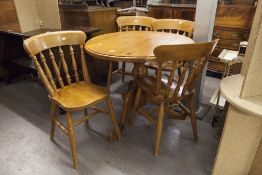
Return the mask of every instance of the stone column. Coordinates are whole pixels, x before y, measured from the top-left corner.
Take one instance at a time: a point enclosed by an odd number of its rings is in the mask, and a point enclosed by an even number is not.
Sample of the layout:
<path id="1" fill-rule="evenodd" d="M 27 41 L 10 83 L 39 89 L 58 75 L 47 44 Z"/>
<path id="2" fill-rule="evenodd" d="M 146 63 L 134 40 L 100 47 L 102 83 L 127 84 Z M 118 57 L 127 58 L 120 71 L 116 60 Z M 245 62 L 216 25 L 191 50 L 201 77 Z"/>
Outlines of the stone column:
<path id="1" fill-rule="evenodd" d="M 211 41 L 213 32 L 215 18 L 218 0 L 197 0 L 196 14 L 195 21 L 194 38 L 193 36 L 194 41 L 198 42 L 202 42 Z M 205 79 L 207 68 L 205 66 L 202 76 L 198 82 L 196 87 L 196 91 L 195 95 L 196 99 L 197 113 L 198 118 L 202 118 L 203 117 L 204 109 L 201 105 L 201 101 L 203 94 L 203 87 Z"/>

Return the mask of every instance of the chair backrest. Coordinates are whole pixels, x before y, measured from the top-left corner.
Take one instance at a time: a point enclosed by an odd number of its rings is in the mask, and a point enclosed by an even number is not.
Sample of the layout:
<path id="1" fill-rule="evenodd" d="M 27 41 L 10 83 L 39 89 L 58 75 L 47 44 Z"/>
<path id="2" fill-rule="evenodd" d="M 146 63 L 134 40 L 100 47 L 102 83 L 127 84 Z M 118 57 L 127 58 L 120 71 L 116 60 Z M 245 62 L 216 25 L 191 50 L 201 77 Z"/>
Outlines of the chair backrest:
<path id="1" fill-rule="evenodd" d="M 157 19 L 152 23 L 152 27 L 154 31 L 160 31 L 164 32 L 177 33 L 182 34 L 189 37 L 192 37 L 194 28 L 194 23 L 195 22 L 186 20 L 178 19 Z"/>
<path id="2" fill-rule="evenodd" d="M 175 98 L 180 97 L 191 94 L 197 82 L 198 78 L 202 73 L 203 69 L 205 66 L 211 53 L 212 53 L 218 41 L 219 40 L 215 40 L 210 42 L 190 44 L 176 45 L 165 45 L 159 46 L 154 49 L 154 53 L 156 57 L 156 62 L 158 63 L 158 67 L 156 71 L 156 75 L 157 83 L 155 87 L 155 95 L 159 95 L 161 91 L 162 67 L 163 63 L 167 61 L 171 62 L 172 68 L 168 77 L 167 88 L 165 93 L 166 97 L 171 98 Z M 176 84 L 175 90 L 171 92 L 171 87 L 174 82 L 175 71 L 179 68 L 181 68 L 181 73 L 178 77 Z"/>
<path id="3" fill-rule="evenodd" d="M 61 31 L 57 32 L 50 32 L 32 37 L 24 41 L 24 47 L 27 52 L 32 59 L 42 81 L 51 96 L 55 96 L 59 89 L 72 84 L 71 75 L 70 77 L 69 71 L 73 71 L 72 72 L 75 82 L 79 82 L 79 73 L 82 72 L 84 81 L 88 83 L 90 80 L 86 63 L 84 52 L 84 47 L 86 36 L 84 32 L 78 31 Z M 80 53 L 81 71 L 79 71 L 77 63 L 78 60 L 74 57 L 76 56 L 75 49 L 80 48 Z M 65 47 L 69 47 L 69 53 L 70 57 L 66 62 L 64 51 Z M 54 53 L 55 49 L 58 50 L 58 58 L 54 58 L 57 56 Z M 69 60 L 71 64 L 71 70 L 67 63 Z M 61 75 L 63 73 L 65 75 L 63 79 Z"/>
<path id="4" fill-rule="evenodd" d="M 143 16 L 119 16 L 116 21 L 120 32 L 123 31 L 133 31 L 137 30 L 141 31 L 143 30 L 148 31 L 152 30 L 152 26 L 151 25 L 155 18 Z"/>

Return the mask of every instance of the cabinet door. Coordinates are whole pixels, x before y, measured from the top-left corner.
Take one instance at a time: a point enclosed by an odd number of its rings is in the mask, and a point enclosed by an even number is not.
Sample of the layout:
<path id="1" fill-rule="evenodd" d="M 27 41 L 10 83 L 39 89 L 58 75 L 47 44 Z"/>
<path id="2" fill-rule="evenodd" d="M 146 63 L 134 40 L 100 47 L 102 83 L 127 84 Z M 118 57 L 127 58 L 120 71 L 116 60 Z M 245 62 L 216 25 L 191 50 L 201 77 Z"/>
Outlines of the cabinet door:
<path id="1" fill-rule="evenodd" d="M 233 39 L 242 40 L 248 40 L 249 34 L 249 30 L 240 29 L 224 28 L 219 28 L 215 27 L 214 30 L 213 36 L 217 38 Z"/>
<path id="2" fill-rule="evenodd" d="M 99 9 L 92 9 L 88 10 L 89 25 L 92 27 L 98 27 L 102 30 L 101 31 L 94 34 L 91 36 L 96 36 L 102 34 L 116 32 L 117 30 L 116 17 L 117 19 L 117 9 L 115 8 L 103 8 Z"/>
<path id="3" fill-rule="evenodd" d="M 168 7 L 162 6 L 149 6 L 148 11 L 148 16 L 153 17 L 158 19 L 173 18 L 173 16 L 172 9 Z"/>

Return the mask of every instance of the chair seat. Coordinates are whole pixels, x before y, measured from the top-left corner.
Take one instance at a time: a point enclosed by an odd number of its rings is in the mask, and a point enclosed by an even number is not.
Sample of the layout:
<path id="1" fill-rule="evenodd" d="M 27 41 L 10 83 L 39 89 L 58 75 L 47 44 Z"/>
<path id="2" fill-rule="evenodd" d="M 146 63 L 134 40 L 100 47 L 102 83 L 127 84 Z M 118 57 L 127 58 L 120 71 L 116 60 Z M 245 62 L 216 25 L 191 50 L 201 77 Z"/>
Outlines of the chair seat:
<path id="1" fill-rule="evenodd" d="M 78 110 L 83 109 L 90 105 L 105 99 L 104 98 L 109 94 L 108 88 L 104 87 L 90 83 L 86 83 L 82 81 L 83 82 L 76 83 L 66 86 L 62 89 L 59 89 L 56 96 L 55 97 L 51 97 L 51 100 L 55 101 L 59 106 L 67 110 L 75 111 Z"/>
<path id="2" fill-rule="evenodd" d="M 163 71 L 171 71 L 172 69 L 172 62 L 170 61 L 166 61 L 168 62 L 164 62 L 162 66 Z M 158 63 L 156 62 L 146 62 L 145 65 L 149 68 L 153 69 L 157 69 L 158 67 Z"/>
<path id="3" fill-rule="evenodd" d="M 172 69 L 173 64 L 172 61 L 167 61 L 163 63 L 162 68 L 163 71 L 171 71 Z M 156 62 L 146 62 L 145 65 L 149 68 L 154 69 L 158 69 L 158 63 Z M 182 66 L 183 62 L 182 61 L 179 65 L 179 67 Z"/>
<path id="4" fill-rule="evenodd" d="M 148 94 L 154 94 L 154 93 L 156 86 L 155 86 L 157 81 L 156 78 L 157 77 L 151 76 L 140 79 L 138 79 L 137 82 L 138 87 L 139 87 Z M 167 83 L 167 79 L 163 79 L 162 77 L 161 82 L 161 87 L 159 97 L 167 97 L 166 93 L 168 89 Z M 174 80 L 172 85 L 171 88 L 170 93 L 169 91 L 168 97 L 172 97 L 174 93 L 177 83 L 177 82 L 178 81 Z M 178 95 L 180 95 L 182 91 L 183 87 L 183 85 L 180 90 Z"/>

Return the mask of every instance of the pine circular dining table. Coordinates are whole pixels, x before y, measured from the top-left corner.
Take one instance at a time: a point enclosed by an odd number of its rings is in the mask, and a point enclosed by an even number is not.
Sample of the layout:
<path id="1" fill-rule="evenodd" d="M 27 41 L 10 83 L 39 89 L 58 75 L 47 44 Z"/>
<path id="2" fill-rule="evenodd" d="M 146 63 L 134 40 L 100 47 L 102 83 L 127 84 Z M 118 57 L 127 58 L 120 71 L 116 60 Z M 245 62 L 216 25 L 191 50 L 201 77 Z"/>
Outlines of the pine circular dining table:
<path id="1" fill-rule="evenodd" d="M 132 87 L 128 91 L 123 97 L 123 109 L 119 123 L 121 130 L 123 129 L 127 119 L 127 115 L 130 111 L 132 107 L 135 91 L 135 82 L 137 78 L 143 77 L 147 75 L 147 69 L 144 63 L 146 62 L 155 61 L 155 57 L 153 52 L 155 47 L 162 45 L 190 44 L 195 43 L 192 39 L 183 35 L 171 33 L 150 31 L 130 31 L 126 32 L 118 32 L 101 35 L 93 38 L 88 41 L 85 45 L 85 51 L 90 55 L 96 58 L 110 61 L 125 62 L 134 63 L 133 75 L 134 79 Z M 109 136 L 110 140 L 115 140 L 115 134 L 110 132 Z"/>

